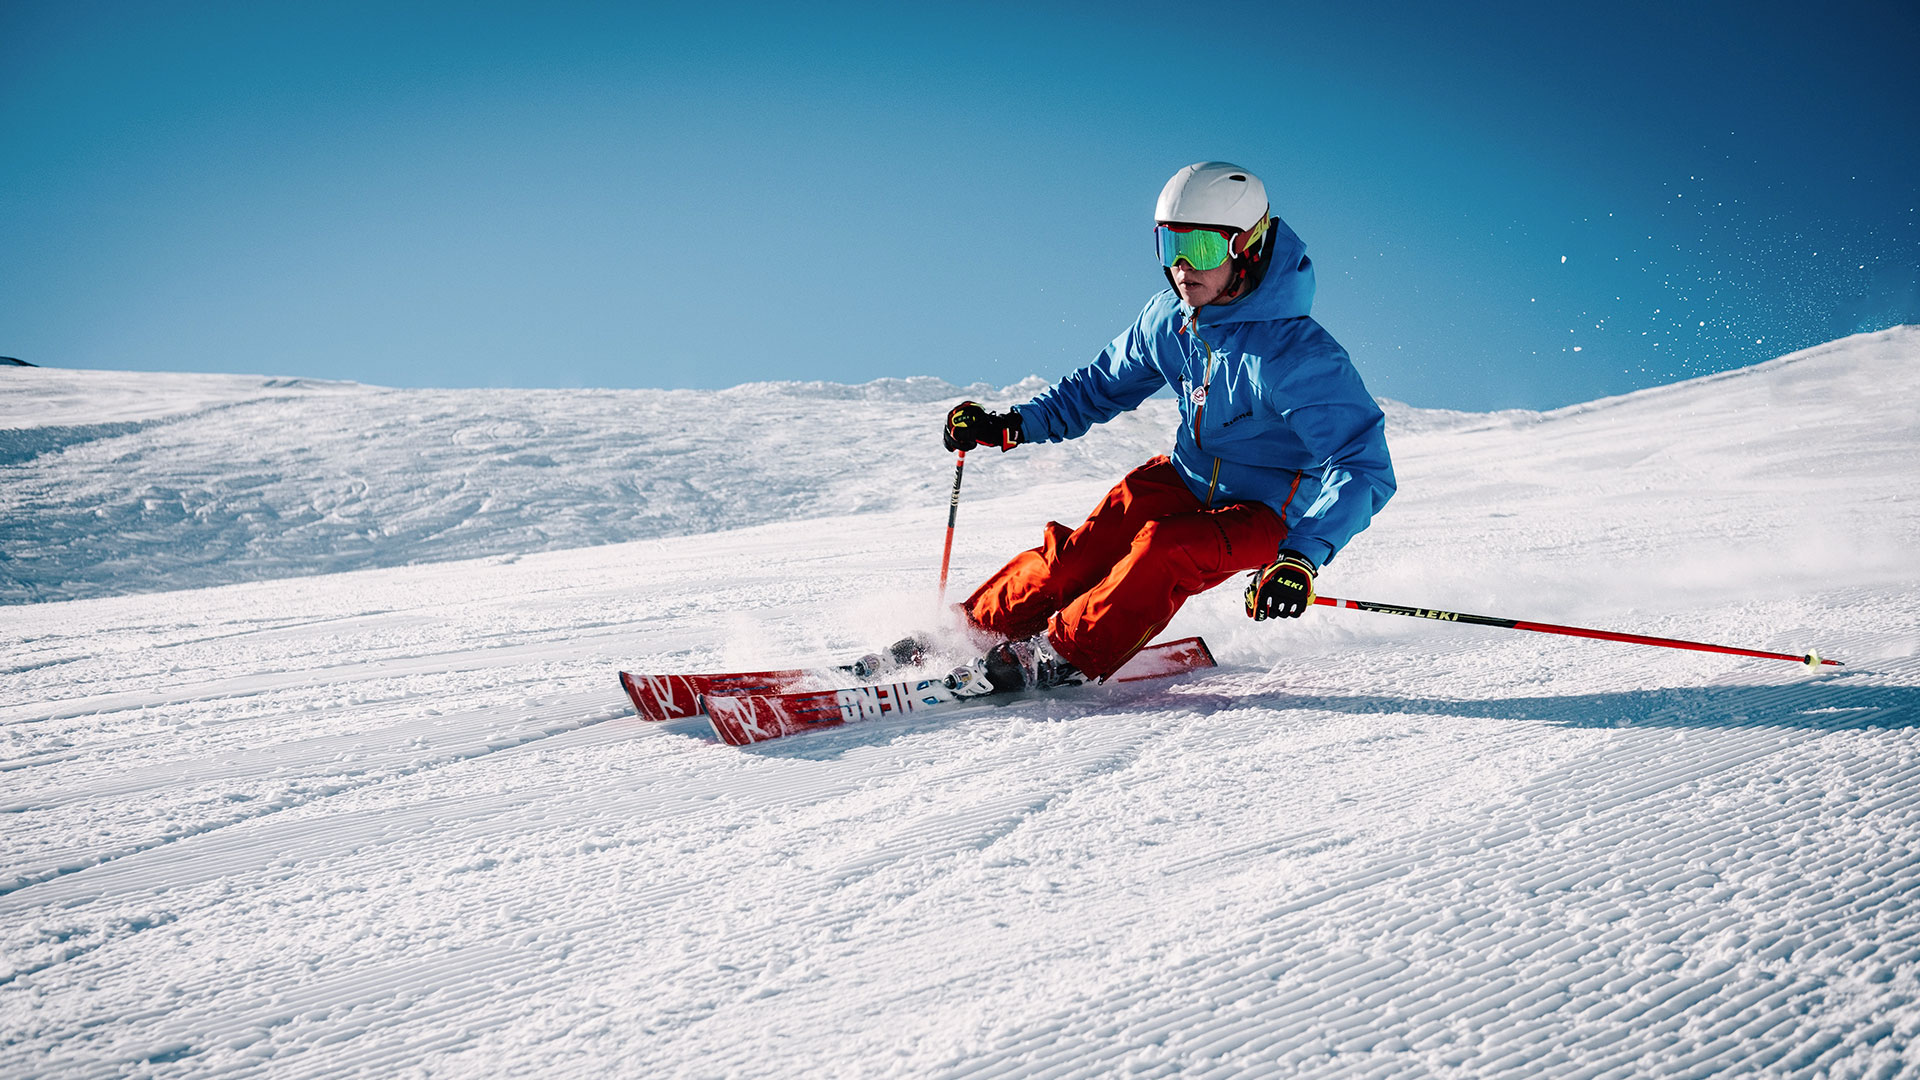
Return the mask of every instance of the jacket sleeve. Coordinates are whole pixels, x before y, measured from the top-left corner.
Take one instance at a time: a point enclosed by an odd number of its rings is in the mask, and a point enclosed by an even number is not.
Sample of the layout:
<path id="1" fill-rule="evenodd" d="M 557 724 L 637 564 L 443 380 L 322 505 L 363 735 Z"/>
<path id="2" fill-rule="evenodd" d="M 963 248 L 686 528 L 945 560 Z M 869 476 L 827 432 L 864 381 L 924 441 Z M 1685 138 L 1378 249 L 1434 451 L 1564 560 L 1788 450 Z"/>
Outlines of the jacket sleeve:
<path id="1" fill-rule="evenodd" d="M 1146 310 L 1141 317 L 1115 340 L 1092 363 L 1064 377 L 1059 383 L 1017 408 L 1022 420 L 1022 432 L 1027 441 L 1055 442 L 1078 437 L 1095 425 L 1136 407 L 1167 383 L 1152 354 Z"/>
<path id="2" fill-rule="evenodd" d="M 1304 474 L 1298 497 L 1307 502 L 1290 526 L 1285 546 L 1301 552 L 1320 566 L 1331 560 L 1344 545 L 1365 528 L 1396 491 L 1397 485 L 1385 438 L 1385 418 L 1342 351 L 1290 372 L 1278 389 L 1276 400 L 1288 404 L 1280 415 L 1317 461 Z"/>

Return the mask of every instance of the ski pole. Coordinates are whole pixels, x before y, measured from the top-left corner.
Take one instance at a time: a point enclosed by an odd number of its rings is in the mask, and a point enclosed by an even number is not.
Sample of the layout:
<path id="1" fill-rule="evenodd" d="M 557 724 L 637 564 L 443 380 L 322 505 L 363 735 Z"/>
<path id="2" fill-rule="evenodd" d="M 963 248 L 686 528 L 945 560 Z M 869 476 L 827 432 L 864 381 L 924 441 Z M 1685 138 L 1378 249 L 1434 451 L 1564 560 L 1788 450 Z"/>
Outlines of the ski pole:
<path id="1" fill-rule="evenodd" d="M 950 502 L 949 516 L 942 558 L 939 587 L 938 607 L 944 608 L 944 598 L 947 586 L 951 553 L 957 516 L 957 509 L 964 467 L 966 450 L 959 450 L 958 454 Z"/>
<path id="2" fill-rule="evenodd" d="M 1822 665 L 1843 666 L 1840 661 L 1820 657 L 1816 652 L 1800 655 L 1754 650 L 1676 639 L 1429 609 L 1316 596 L 1313 601 L 1317 605 L 1446 621 L 1680 649 L 1800 662 L 1815 671 Z"/>

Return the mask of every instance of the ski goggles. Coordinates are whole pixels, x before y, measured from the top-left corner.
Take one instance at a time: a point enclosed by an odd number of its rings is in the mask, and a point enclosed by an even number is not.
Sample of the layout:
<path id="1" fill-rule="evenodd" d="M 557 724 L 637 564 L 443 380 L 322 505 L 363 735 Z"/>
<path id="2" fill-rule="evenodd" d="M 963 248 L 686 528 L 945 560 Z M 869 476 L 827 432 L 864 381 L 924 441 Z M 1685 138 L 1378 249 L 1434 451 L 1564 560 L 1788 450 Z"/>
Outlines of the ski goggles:
<path id="1" fill-rule="evenodd" d="M 1155 227 L 1156 244 L 1163 267 L 1170 269 L 1183 260 L 1196 271 L 1211 271 L 1234 257 L 1232 234 L 1202 227 L 1190 226 L 1170 226 L 1162 224 Z"/>
<path id="2" fill-rule="evenodd" d="M 1263 216 L 1262 220 L 1247 233 L 1205 226 L 1157 224 L 1155 230 L 1157 246 L 1163 267 L 1170 269 L 1179 261 L 1186 261 L 1194 270 L 1205 271 L 1215 269 L 1236 255 L 1252 249 L 1266 232 L 1270 220 Z M 1235 238 L 1243 235 L 1245 239 L 1236 252 Z"/>

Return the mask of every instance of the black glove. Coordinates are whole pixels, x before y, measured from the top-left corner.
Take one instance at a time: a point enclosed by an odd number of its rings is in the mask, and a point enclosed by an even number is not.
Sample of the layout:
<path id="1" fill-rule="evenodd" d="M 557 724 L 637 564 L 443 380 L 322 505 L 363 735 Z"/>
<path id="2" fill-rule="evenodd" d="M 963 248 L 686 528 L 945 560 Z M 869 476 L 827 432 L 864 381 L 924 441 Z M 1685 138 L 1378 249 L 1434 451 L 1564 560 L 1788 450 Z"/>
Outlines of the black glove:
<path id="1" fill-rule="evenodd" d="M 1315 569 L 1312 563 L 1298 552 L 1283 549 L 1278 560 L 1253 575 L 1245 592 L 1247 616 L 1257 621 L 1268 618 L 1298 618 L 1311 605 L 1314 598 Z"/>
<path id="2" fill-rule="evenodd" d="M 980 445 L 999 446 L 1003 451 L 1009 450 L 1023 441 L 1021 418 L 1017 410 L 1010 410 L 1006 413 L 989 412 L 975 402 L 965 401 L 951 409 L 947 417 L 943 435 L 946 448 L 951 451 L 971 450 Z"/>

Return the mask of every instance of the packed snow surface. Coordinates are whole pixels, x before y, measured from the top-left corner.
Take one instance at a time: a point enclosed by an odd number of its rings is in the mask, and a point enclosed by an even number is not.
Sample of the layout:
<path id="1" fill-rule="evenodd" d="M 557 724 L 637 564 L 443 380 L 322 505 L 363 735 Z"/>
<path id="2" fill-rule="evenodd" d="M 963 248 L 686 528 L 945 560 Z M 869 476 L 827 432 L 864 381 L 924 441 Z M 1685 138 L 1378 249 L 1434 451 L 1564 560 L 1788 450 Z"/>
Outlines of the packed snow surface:
<path id="1" fill-rule="evenodd" d="M 1299 622 L 1250 624 L 1232 587 L 1195 599 L 1167 633 L 1206 635 L 1222 665 L 1203 674 L 853 725 L 740 750 L 717 744 L 703 722 L 642 723 L 619 694 L 614 673 L 823 664 L 930 625 L 952 464 L 933 432 L 959 394 L 1005 403 L 1027 393 L 908 380 L 861 387 L 761 385 L 716 392 L 408 391 L 296 380 L 12 369 L 0 377 L 0 978 L 0 1076 L 1372 1077 L 1895 1076 L 1920 1072 L 1920 329 L 1899 327 L 1730 373 L 1548 413 L 1389 412 L 1402 494 L 1321 576 L 1327 594 L 1836 656 L 1838 671 L 1318 608 Z M 1057 520 L 1076 523 L 1116 477 L 1167 443 L 1172 405 L 1159 400 L 1074 444 L 970 455 L 954 557 L 959 592 Z"/>

